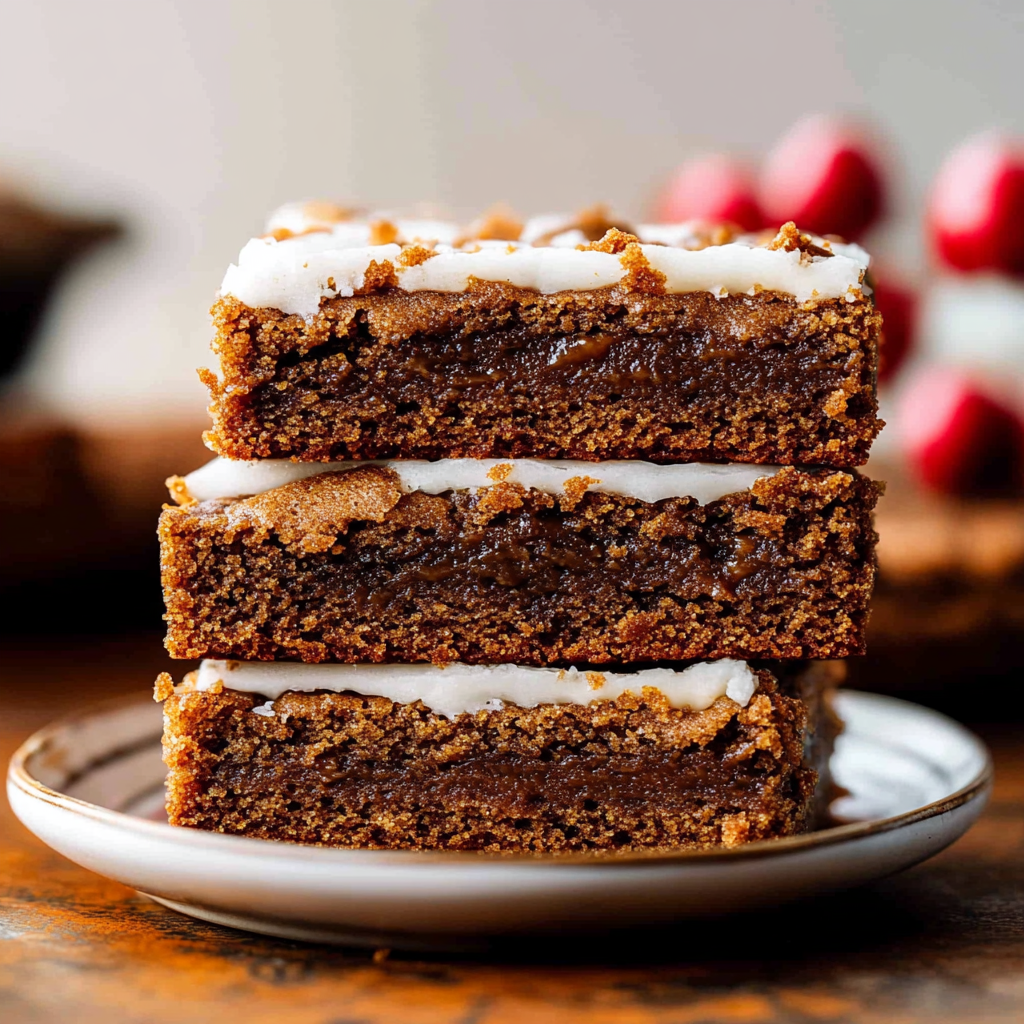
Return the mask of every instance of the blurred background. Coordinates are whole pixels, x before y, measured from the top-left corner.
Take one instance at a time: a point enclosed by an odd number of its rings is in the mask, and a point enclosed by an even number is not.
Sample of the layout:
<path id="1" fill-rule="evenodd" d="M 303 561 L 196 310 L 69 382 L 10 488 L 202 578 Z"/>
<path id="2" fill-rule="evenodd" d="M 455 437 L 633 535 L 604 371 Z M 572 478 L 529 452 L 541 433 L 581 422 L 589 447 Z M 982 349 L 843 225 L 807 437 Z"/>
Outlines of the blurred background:
<path id="1" fill-rule="evenodd" d="M 1024 4 L 994 0 L 718 1 L 521 0 L 512 5 L 461 0 L 291 0 L 55 1 L 4 6 L 5 57 L 0 67 L 0 332 L 3 407 L 0 416 L 0 590 L 10 644 L 78 634 L 112 637 L 159 630 L 161 609 L 154 528 L 167 474 L 190 471 L 210 456 L 201 445 L 206 399 L 194 370 L 208 361 L 209 307 L 225 270 L 273 206 L 313 196 L 391 210 L 426 204 L 466 220 L 498 200 L 527 215 L 606 202 L 628 219 L 729 216 L 755 227 L 802 213 L 801 226 L 855 236 L 877 257 L 878 299 L 889 325 L 883 399 L 887 429 L 871 471 L 892 482 L 880 514 L 881 571 L 872 653 L 854 666 L 857 685 L 895 690 L 955 710 L 962 678 L 1013 680 L 1024 668 L 1024 427 L 1024 160 L 1017 145 L 1024 136 Z M 832 183 L 857 201 L 812 203 Z"/>

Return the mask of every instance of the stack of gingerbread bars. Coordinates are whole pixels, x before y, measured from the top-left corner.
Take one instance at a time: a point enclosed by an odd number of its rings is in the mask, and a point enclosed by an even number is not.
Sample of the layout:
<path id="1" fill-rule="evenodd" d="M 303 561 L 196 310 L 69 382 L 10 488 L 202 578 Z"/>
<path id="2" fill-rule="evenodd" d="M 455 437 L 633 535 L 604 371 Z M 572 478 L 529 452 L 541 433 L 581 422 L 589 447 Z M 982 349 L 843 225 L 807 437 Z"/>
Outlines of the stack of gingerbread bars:
<path id="1" fill-rule="evenodd" d="M 323 203 L 284 207 L 228 270 L 214 309 L 219 370 L 202 372 L 211 393 L 213 463 L 169 482 L 174 500 L 159 521 L 169 650 L 176 658 L 205 660 L 178 685 L 161 676 L 171 823 L 247 836 L 347 847 L 507 851 L 629 850 L 744 843 L 812 828 L 828 798 L 827 761 L 837 726 L 828 702 L 843 656 L 861 653 L 874 573 L 872 510 L 880 487 L 857 472 L 879 428 L 875 391 L 879 327 L 862 249 L 801 234 L 792 224 L 761 236 L 737 236 L 725 228 L 610 223 L 602 211 L 522 222 L 496 212 L 470 226 L 351 215 Z"/>

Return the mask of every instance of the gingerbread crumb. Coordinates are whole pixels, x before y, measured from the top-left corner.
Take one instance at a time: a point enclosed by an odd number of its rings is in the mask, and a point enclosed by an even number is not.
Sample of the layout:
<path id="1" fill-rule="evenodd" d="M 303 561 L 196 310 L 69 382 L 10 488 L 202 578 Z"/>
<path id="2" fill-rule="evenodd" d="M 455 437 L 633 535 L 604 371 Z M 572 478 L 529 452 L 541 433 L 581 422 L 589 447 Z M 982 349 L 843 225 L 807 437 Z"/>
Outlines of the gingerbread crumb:
<path id="1" fill-rule="evenodd" d="M 583 475 L 569 478 L 563 485 L 563 494 L 559 500 L 559 504 L 563 511 L 572 511 L 579 503 L 591 485 L 600 483 L 600 479 Z"/>
<path id="2" fill-rule="evenodd" d="M 628 233 L 630 229 L 625 222 L 613 219 L 607 206 L 603 204 L 596 204 L 580 211 L 576 216 L 572 227 L 581 231 L 589 241 L 596 241 L 605 235 L 609 230 L 621 228 Z"/>
<path id="3" fill-rule="evenodd" d="M 745 812 L 740 812 L 732 815 L 724 816 L 721 823 L 721 841 L 724 846 L 734 846 L 747 842 L 750 832 L 750 823 Z"/>
<path id="4" fill-rule="evenodd" d="M 826 414 L 833 418 L 838 418 L 846 413 L 848 402 L 848 396 L 845 390 L 838 389 L 830 393 L 822 408 Z"/>
<path id="5" fill-rule="evenodd" d="M 300 231 L 294 231 L 286 227 L 279 227 L 261 236 L 264 239 L 274 239 L 278 241 L 284 241 L 293 238 L 301 237 L 315 233 L 320 233 L 330 231 L 329 227 L 323 224 L 315 224 Z"/>
<path id="6" fill-rule="evenodd" d="M 581 251 L 595 251 L 617 255 L 625 252 L 629 245 L 639 243 L 639 239 L 636 235 L 625 232 L 617 228 L 609 228 L 598 240 L 592 240 L 589 244 L 576 246 Z"/>
<path id="7" fill-rule="evenodd" d="M 394 265 L 388 260 L 379 261 L 371 261 L 365 273 L 361 292 L 372 292 L 387 288 L 397 287 L 398 282 Z"/>
<path id="8" fill-rule="evenodd" d="M 487 474 L 487 478 L 497 483 L 506 481 L 509 476 L 512 472 L 514 467 L 511 463 L 501 463 L 489 470 Z"/>
<path id="9" fill-rule="evenodd" d="M 625 271 L 622 281 L 623 286 L 633 291 L 648 294 L 664 294 L 666 290 L 666 275 L 652 267 L 644 254 L 637 236 L 611 227 L 598 241 L 576 247 L 582 251 L 595 251 L 618 255 Z"/>
<path id="10" fill-rule="evenodd" d="M 640 245 L 636 243 L 629 243 L 621 254 L 619 260 L 626 272 L 620 284 L 632 291 L 652 295 L 660 295 L 666 292 L 666 275 L 652 267 L 644 254 Z"/>
<path id="11" fill-rule="evenodd" d="M 790 221 L 781 226 L 774 238 L 766 244 L 765 248 L 771 251 L 782 249 L 789 251 L 799 248 L 801 235 L 794 222 Z"/>
<path id="12" fill-rule="evenodd" d="M 170 674 L 166 672 L 161 672 L 157 677 L 154 683 L 153 692 L 153 698 L 156 702 L 161 703 L 170 697 L 174 692 L 174 683 Z"/>
<path id="13" fill-rule="evenodd" d="M 357 208 L 345 207 L 332 202 L 315 200 L 307 202 L 303 205 L 303 213 L 307 219 L 327 223 L 338 223 L 351 220 L 358 212 Z"/>
<path id="14" fill-rule="evenodd" d="M 790 251 L 799 250 L 804 258 L 809 259 L 814 256 L 831 257 L 835 254 L 829 249 L 821 247 L 814 243 L 810 235 L 799 231 L 793 221 L 789 221 L 781 227 L 773 239 L 767 243 L 766 248 L 772 251 L 781 250 Z"/>
<path id="15" fill-rule="evenodd" d="M 497 483 L 492 486 L 483 489 L 480 493 L 475 518 L 482 525 L 490 521 L 494 516 L 515 511 L 524 505 L 523 495 L 527 493 L 523 487 L 517 484 Z"/>
<path id="16" fill-rule="evenodd" d="M 535 247 L 549 246 L 554 238 L 570 231 L 577 230 L 590 242 L 599 241 L 610 229 L 623 230 L 628 233 L 629 229 L 625 222 L 612 219 L 607 207 L 602 203 L 585 209 L 536 238 L 532 243 Z"/>
<path id="17" fill-rule="evenodd" d="M 480 217 L 471 223 L 453 242 L 453 247 L 458 248 L 473 240 L 489 240 L 516 241 L 520 238 L 523 228 L 523 222 L 506 204 L 495 204 Z"/>
<path id="18" fill-rule="evenodd" d="M 173 501 L 180 506 L 188 506 L 196 503 L 196 499 L 192 497 L 188 490 L 185 478 L 177 475 L 173 475 L 165 480 L 165 484 Z"/>
<path id="19" fill-rule="evenodd" d="M 436 250 L 419 244 L 416 244 L 404 247 L 397 261 L 400 266 L 405 267 L 414 267 L 422 264 L 437 255 Z"/>
<path id="20" fill-rule="evenodd" d="M 390 221 L 384 220 L 372 221 L 369 225 L 369 245 L 374 246 L 385 245 L 393 243 L 398 239 L 399 232 L 397 226 Z"/>

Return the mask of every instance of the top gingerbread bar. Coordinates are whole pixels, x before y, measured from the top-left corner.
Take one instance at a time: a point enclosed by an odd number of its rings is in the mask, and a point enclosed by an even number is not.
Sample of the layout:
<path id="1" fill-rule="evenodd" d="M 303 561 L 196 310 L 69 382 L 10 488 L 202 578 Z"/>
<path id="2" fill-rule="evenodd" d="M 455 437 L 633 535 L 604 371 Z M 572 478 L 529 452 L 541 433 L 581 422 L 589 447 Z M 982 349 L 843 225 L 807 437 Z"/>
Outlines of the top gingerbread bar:
<path id="1" fill-rule="evenodd" d="M 214 311 L 220 372 L 201 371 L 212 396 L 213 427 L 206 443 L 222 456 L 239 459 L 290 457 L 303 461 L 397 458 L 558 458 L 599 460 L 636 458 L 657 462 L 718 461 L 846 467 L 863 465 L 879 428 L 875 388 L 880 324 L 865 279 L 869 258 L 861 248 L 802 234 L 791 224 L 762 236 L 737 236 L 728 229 L 681 225 L 618 226 L 597 210 L 572 218 L 540 218 L 522 225 L 508 214 L 492 214 L 461 232 L 449 223 L 350 217 L 339 208 L 307 204 L 285 207 L 271 218 L 267 235 L 249 242 L 226 274 Z"/>

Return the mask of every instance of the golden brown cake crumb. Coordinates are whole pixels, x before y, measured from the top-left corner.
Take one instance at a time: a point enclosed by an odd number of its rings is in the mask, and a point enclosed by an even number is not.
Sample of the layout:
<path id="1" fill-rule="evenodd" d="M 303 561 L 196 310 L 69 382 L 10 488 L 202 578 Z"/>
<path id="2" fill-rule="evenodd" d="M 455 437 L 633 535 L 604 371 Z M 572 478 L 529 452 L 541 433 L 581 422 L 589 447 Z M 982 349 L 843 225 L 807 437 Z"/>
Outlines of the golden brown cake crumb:
<path id="1" fill-rule="evenodd" d="M 170 674 L 166 672 L 162 672 L 158 676 L 154 683 L 153 697 L 155 701 L 162 702 L 168 699 L 174 692 L 174 685 L 173 680 Z"/>
<path id="2" fill-rule="evenodd" d="M 576 247 L 582 251 L 596 251 L 616 255 L 625 252 L 628 246 L 639 244 L 639 238 L 635 235 L 623 231 L 616 228 L 609 228 L 600 239 Z"/>
<path id="3" fill-rule="evenodd" d="M 788 251 L 800 250 L 802 257 L 820 256 L 829 257 L 834 255 L 830 249 L 816 245 L 810 235 L 799 231 L 794 222 L 790 221 L 783 225 L 773 239 L 766 244 L 766 248 L 773 251 L 781 249 Z"/>
<path id="4" fill-rule="evenodd" d="M 473 240 L 506 240 L 512 242 L 519 240 L 524 226 L 522 220 L 508 207 L 502 204 L 497 204 L 489 209 L 479 218 L 471 223 L 460 236 L 455 239 L 453 245 L 457 248 Z"/>
<path id="5" fill-rule="evenodd" d="M 399 232 L 397 226 L 390 221 L 384 220 L 379 220 L 370 222 L 369 229 L 369 239 L 368 244 L 372 246 L 385 245 L 396 242 L 399 236 Z"/>
<path id="6" fill-rule="evenodd" d="M 547 246 L 558 236 L 571 231 L 579 231 L 590 243 L 599 240 L 610 230 L 617 229 L 629 230 L 625 222 L 613 220 L 607 205 L 597 204 L 585 209 L 557 224 L 548 231 L 540 235 L 531 242 L 535 246 Z"/>
<path id="7" fill-rule="evenodd" d="M 353 219 L 359 211 L 355 208 L 342 206 L 333 202 L 318 200 L 311 200 L 303 204 L 303 212 L 308 219 L 327 224 L 344 222 Z"/>
<path id="8" fill-rule="evenodd" d="M 436 250 L 419 244 L 404 246 L 398 258 L 399 265 L 406 267 L 413 267 L 418 266 L 437 255 Z"/>
<path id="9" fill-rule="evenodd" d="M 165 485 L 169 492 L 171 499 L 179 505 L 184 506 L 191 504 L 194 500 L 189 493 L 186 482 L 184 477 L 175 475 L 165 479 Z"/>
<path id="10" fill-rule="evenodd" d="M 382 522 L 399 501 L 402 494 L 397 474 L 383 467 L 364 467 L 341 473 L 325 473 L 314 477 L 298 480 L 232 504 L 229 511 L 229 531 L 254 530 L 274 534 L 277 540 L 286 546 L 295 545 L 307 552 L 325 551 L 333 545 L 339 534 L 344 534 L 353 520 Z"/>
<path id="11" fill-rule="evenodd" d="M 363 286 L 361 290 L 367 293 L 398 286 L 394 267 L 388 260 L 380 261 L 371 260 L 365 273 Z"/>

